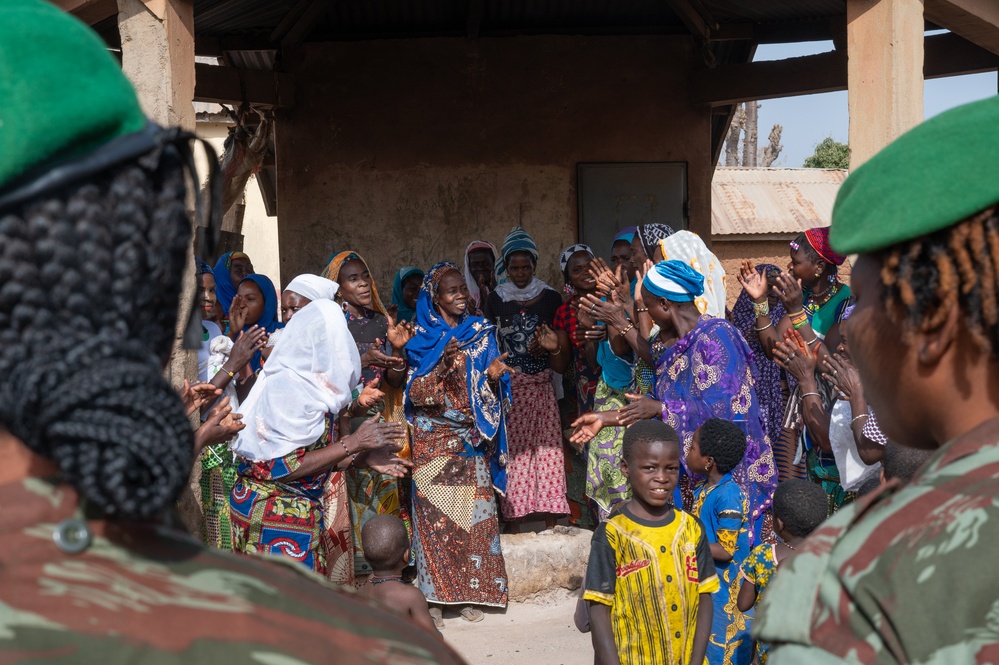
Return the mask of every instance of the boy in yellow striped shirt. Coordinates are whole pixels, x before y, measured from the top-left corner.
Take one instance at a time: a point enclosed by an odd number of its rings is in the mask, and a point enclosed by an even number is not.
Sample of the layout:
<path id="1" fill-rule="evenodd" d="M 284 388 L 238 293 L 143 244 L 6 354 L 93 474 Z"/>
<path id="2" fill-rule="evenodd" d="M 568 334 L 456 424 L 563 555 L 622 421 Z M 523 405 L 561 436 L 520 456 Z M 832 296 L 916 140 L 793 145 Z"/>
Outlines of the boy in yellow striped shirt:
<path id="1" fill-rule="evenodd" d="M 704 529 L 698 519 L 673 506 L 673 494 L 678 481 L 680 465 L 680 442 L 673 428 L 655 419 L 632 424 L 624 436 L 622 469 L 632 489 L 633 498 L 597 528 L 592 539 L 584 598 L 589 604 L 592 640 L 600 665 L 703 665 L 713 612 L 711 593 L 720 588 Z"/>

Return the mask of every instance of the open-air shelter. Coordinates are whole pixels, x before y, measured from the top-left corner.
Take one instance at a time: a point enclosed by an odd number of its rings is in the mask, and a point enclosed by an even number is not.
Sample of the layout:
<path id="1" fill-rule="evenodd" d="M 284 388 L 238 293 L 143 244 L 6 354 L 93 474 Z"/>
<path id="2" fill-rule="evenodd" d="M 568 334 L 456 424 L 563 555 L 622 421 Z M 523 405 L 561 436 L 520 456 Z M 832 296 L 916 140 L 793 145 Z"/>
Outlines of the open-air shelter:
<path id="1" fill-rule="evenodd" d="M 393 271 L 403 264 L 427 265 L 442 258 L 459 260 L 467 242 L 480 238 L 499 243 L 510 228 L 522 224 L 536 237 L 542 253 L 541 276 L 556 281 L 558 249 L 580 240 L 600 246 L 612 226 L 662 220 L 711 236 L 711 181 L 734 108 L 739 102 L 848 89 L 853 167 L 922 118 L 923 79 L 995 70 L 999 64 L 999 1 L 984 0 L 56 0 L 59 5 L 91 24 L 120 55 L 149 115 L 161 122 L 194 126 L 193 100 L 274 108 L 275 138 L 261 178 L 278 215 L 283 277 L 320 270 L 331 251 L 354 247 L 366 255 L 384 290 Z M 751 62 L 759 44 L 832 40 L 833 52 L 780 61 Z M 218 58 L 219 65 L 195 61 L 195 55 Z"/>

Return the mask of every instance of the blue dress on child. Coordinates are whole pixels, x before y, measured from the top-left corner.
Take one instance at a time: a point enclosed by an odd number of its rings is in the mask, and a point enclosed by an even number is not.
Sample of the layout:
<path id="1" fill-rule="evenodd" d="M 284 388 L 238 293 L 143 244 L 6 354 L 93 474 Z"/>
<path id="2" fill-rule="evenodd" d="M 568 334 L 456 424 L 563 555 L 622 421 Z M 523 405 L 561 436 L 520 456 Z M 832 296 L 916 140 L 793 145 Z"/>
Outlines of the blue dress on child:
<path id="1" fill-rule="evenodd" d="M 709 665 L 749 665 L 752 659 L 752 641 L 749 631 L 751 616 L 740 612 L 736 603 L 741 582 L 740 573 L 742 563 L 750 553 L 749 536 L 749 502 L 729 472 L 713 487 L 703 483 L 694 489 L 693 514 L 702 521 L 709 543 L 718 543 L 734 557 L 728 562 L 714 561 L 721 586 L 713 595 L 714 610 L 711 633 L 706 654 Z"/>

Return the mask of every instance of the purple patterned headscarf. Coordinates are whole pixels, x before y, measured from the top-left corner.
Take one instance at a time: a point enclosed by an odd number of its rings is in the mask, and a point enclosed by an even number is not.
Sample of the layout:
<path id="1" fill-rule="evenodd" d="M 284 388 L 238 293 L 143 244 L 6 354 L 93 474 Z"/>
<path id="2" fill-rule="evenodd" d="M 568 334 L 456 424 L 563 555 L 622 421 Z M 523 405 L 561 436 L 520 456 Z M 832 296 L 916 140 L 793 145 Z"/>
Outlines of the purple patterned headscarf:
<path id="1" fill-rule="evenodd" d="M 781 385 L 781 370 L 774 361 L 767 358 L 755 330 L 756 318 L 754 311 L 754 302 L 744 290 L 731 311 L 731 321 L 740 331 L 753 352 L 753 361 L 757 371 L 757 381 L 756 390 L 765 425 L 766 432 L 772 444 L 776 443 L 780 438 L 784 413 L 784 403 Z M 779 300 L 771 310 L 771 320 L 776 323 L 786 314 L 783 305 Z M 755 267 L 758 273 L 765 274 L 771 271 L 780 271 L 778 267 L 771 264 L 762 264 Z"/>

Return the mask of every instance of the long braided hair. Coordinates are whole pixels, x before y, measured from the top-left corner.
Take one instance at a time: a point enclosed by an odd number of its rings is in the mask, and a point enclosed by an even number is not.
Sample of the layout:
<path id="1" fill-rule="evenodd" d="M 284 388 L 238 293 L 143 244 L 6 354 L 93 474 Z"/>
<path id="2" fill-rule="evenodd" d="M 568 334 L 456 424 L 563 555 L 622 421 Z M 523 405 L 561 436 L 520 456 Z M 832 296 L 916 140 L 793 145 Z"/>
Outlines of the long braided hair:
<path id="1" fill-rule="evenodd" d="M 981 349 L 995 358 L 999 356 L 999 204 L 941 231 L 895 246 L 881 254 L 883 295 L 888 314 L 893 322 L 910 330 L 930 330 L 942 324 L 952 306 L 957 304 L 971 333 Z"/>
<path id="2" fill-rule="evenodd" d="M 56 462 L 63 477 L 77 488 L 83 497 L 110 516 L 144 519 L 159 513 L 174 501 L 189 476 L 193 454 L 192 432 L 177 394 L 161 374 L 173 340 L 184 268 L 191 241 L 190 221 L 185 208 L 185 185 L 180 163 L 168 151 L 156 166 L 139 166 L 136 161 L 108 170 L 88 180 L 0 214 L 0 425 L 36 453 Z"/>

